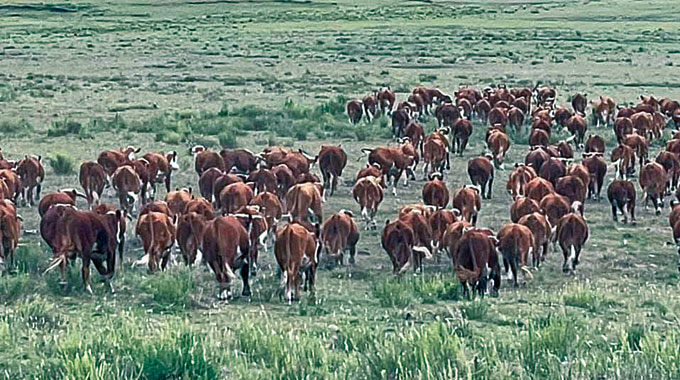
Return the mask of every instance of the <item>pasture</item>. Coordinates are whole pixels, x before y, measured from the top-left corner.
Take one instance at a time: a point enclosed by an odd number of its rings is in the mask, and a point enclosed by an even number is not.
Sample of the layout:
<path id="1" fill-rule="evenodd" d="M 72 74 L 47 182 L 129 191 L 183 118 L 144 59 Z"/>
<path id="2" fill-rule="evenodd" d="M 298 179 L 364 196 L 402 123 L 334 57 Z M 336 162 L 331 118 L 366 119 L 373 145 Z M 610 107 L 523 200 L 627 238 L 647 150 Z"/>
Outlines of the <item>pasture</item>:
<path id="1" fill-rule="evenodd" d="M 422 173 L 395 197 L 387 193 L 377 215 L 379 229 L 365 231 L 351 193 L 355 173 L 367 163 L 360 149 L 390 143 L 390 122 L 386 117 L 351 127 L 344 112 L 346 101 L 390 85 L 401 101 L 418 84 L 452 93 L 464 84 L 481 88 L 493 84 L 532 88 L 537 81 L 557 87 L 557 104 L 568 105 L 567 97 L 581 90 L 590 99 L 609 94 L 620 104 L 635 104 L 642 93 L 679 99 L 680 20 L 676 1 L 394 1 L 371 2 L 355 0 L 243 1 L 110 2 L 78 0 L 66 2 L 20 0 L 0 5 L 0 146 L 6 158 L 18 159 L 27 154 L 42 154 L 47 172 L 42 193 L 78 186 L 78 167 L 82 161 L 95 159 L 101 150 L 133 145 L 147 152 L 178 150 L 180 170 L 173 174 L 173 187 L 198 186 L 190 148 L 198 143 L 210 148 L 243 147 L 258 152 L 269 145 L 291 146 L 315 155 L 322 144 L 342 144 L 349 157 L 338 192 L 324 204 L 324 217 L 343 209 L 353 210 L 361 229 L 356 265 L 331 268 L 322 263 L 317 274 L 317 293 L 289 306 L 278 299 L 277 265 L 272 252 L 260 252 L 260 271 L 251 283 L 253 297 L 218 303 L 215 277 L 204 267 L 188 269 L 181 262 L 160 274 L 129 266 L 144 253 L 129 225 L 124 270 L 116 272 L 114 295 L 93 275 L 93 296 L 85 292 L 80 282 L 80 260 L 69 271 L 69 289 L 61 289 L 57 272 L 42 275 L 52 254 L 36 232 L 39 222 L 36 208 L 19 207 L 24 229 L 14 272 L 0 277 L 0 379 L 29 379 L 373 379 L 672 379 L 680 377 L 680 344 L 677 252 L 668 223 L 668 196 L 661 217 L 644 208 L 638 182 L 637 226 L 612 222 L 609 202 L 586 202 L 585 213 L 591 233 L 575 276 L 563 275 L 561 251 L 553 249 L 533 280 L 515 289 L 503 285 L 499 298 L 465 300 L 448 258 L 424 263 L 424 274 L 393 277 L 389 259 L 379 244 L 383 221 L 395 218 L 400 206 L 421 201 Z M 483 201 L 478 224 L 496 231 L 508 221 L 511 198 L 504 189 L 510 170 L 496 171 L 492 199 Z M 467 183 L 466 160 L 485 151 L 484 126 L 478 121 L 464 157 L 453 157 L 445 179 L 451 191 Z M 523 160 L 529 148 L 525 134 L 513 134 L 506 166 Z M 607 158 L 616 141 L 612 130 L 588 128 L 607 139 Z M 663 138 L 650 145 L 650 158 L 655 157 L 671 134 L 668 127 Z M 425 122 L 430 133 L 437 124 L 432 117 Z M 603 193 L 615 172 L 610 165 Z M 555 141 L 569 137 L 563 132 L 553 135 Z M 108 190 L 105 201 L 117 204 Z"/>

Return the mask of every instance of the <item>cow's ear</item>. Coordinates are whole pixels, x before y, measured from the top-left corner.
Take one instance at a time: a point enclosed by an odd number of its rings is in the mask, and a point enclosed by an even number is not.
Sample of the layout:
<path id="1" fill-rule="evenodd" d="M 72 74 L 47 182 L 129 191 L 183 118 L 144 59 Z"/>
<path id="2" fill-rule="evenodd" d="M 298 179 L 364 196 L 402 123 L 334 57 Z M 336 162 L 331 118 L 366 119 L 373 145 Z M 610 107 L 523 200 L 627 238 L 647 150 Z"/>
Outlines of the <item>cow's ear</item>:
<path id="1" fill-rule="evenodd" d="M 116 219 L 120 220 L 121 219 L 123 218 L 123 212 L 119 209 L 117 209 L 115 213 Z"/>
<path id="2" fill-rule="evenodd" d="M 189 195 L 190 194 L 192 194 L 193 190 L 191 186 L 188 188 Z"/>

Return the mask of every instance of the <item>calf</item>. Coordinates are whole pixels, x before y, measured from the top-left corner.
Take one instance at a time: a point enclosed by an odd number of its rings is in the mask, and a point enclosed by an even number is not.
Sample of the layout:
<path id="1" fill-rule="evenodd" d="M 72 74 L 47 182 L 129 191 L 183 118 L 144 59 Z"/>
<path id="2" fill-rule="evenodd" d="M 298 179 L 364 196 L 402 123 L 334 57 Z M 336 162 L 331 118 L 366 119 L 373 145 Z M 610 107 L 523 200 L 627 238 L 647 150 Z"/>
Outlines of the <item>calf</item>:
<path id="1" fill-rule="evenodd" d="M 467 171 L 473 185 L 479 187 L 483 199 L 491 199 L 492 188 L 494 177 L 494 167 L 491 161 L 493 159 L 490 155 L 469 159 L 468 162 Z"/>
<path id="2" fill-rule="evenodd" d="M 606 148 L 606 144 L 603 138 L 598 135 L 590 135 L 587 140 L 585 144 L 585 153 L 604 153 Z"/>
<path id="3" fill-rule="evenodd" d="M 624 225 L 630 220 L 633 225 L 636 223 L 635 214 L 636 193 L 634 184 L 632 182 L 623 180 L 615 180 L 608 185 L 607 196 L 612 208 L 612 217 L 614 222 L 618 222 L 617 215 L 617 209 L 620 210 L 624 217 Z"/>
<path id="4" fill-rule="evenodd" d="M 454 209 L 459 210 L 463 220 L 467 221 L 473 225 L 476 225 L 478 214 L 481 209 L 481 198 L 479 189 L 469 186 L 465 186 L 455 191 L 452 203 Z"/>
<path id="5" fill-rule="evenodd" d="M 467 146 L 470 137 L 473 131 L 472 123 L 467 119 L 462 118 L 455 122 L 452 127 L 453 133 L 452 138 L 453 136 L 453 154 L 458 153 L 459 156 L 462 156 Z"/>
<path id="6" fill-rule="evenodd" d="M 311 233 L 302 225 L 293 222 L 285 225 L 277 230 L 276 234 L 275 255 L 282 273 L 280 289 L 286 300 L 290 303 L 294 300 L 299 299 L 299 281 L 304 275 L 304 290 L 314 291 L 315 276 L 320 254 L 321 245 L 317 243 L 318 237 L 318 233 Z M 315 230 L 318 231 L 318 224 Z"/>
<path id="7" fill-rule="evenodd" d="M 518 197 L 511 206 L 510 211 L 510 215 L 512 223 L 517 223 L 523 216 L 529 214 L 539 211 L 540 207 L 538 202 L 532 199 L 524 197 Z"/>
<path id="8" fill-rule="evenodd" d="M 350 124 L 354 125 L 358 124 L 361 120 L 363 116 L 363 103 L 359 100 L 352 100 L 347 103 L 346 107 L 346 111 Z"/>
<path id="9" fill-rule="evenodd" d="M 371 176 L 367 176 L 359 179 L 355 184 L 352 193 L 355 200 L 360 206 L 361 210 L 361 214 L 366 224 L 364 229 L 369 229 L 372 225 L 375 229 L 375 216 L 379 206 L 383 200 L 383 189 L 378 178 Z"/>
<path id="10" fill-rule="evenodd" d="M 643 198 L 645 202 L 645 207 L 647 207 L 648 200 L 651 200 L 655 208 L 657 216 L 660 215 L 663 204 L 663 199 L 668 179 L 668 175 L 663 166 L 655 162 L 651 162 L 641 168 L 639 180 L 643 193 Z"/>
<path id="11" fill-rule="evenodd" d="M 506 187 L 509 194 L 515 199 L 520 196 L 525 196 L 525 185 L 530 181 L 537 176 L 534 170 L 530 166 L 526 166 L 523 164 L 515 164 L 515 169 L 510 173 Z"/>
<path id="12" fill-rule="evenodd" d="M 494 166 L 502 170 L 504 169 L 503 162 L 505 155 L 510 147 L 510 141 L 507 135 L 503 131 L 496 130 L 490 134 L 486 140 L 488 149 L 490 150 L 493 156 Z"/>
<path id="13" fill-rule="evenodd" d="M 435 173 L 430 174 L 430 180 L 424 184 L 422 191 L 422 196 L 424 204 L 434 206 L 438 208 L 444 208 L 448 205 L 450 196 L 449 191 L 440 173 Z"/>
<path id="14" fill-rule="evenodd" d="M 131 166 L 125 165 L 116 169 L 112 177 L 112 186 L 117 192 L 121 209 L 131 214 L 133 213 L 142 186 L 142 182 L 139 176 Z"/>
<path id="15" fill-rule="evenodd" d="M 79 174 L 79 181 L 85 193 L 88 204 L 90 207 L 99 204 L 104 188 L 108 185 L 110 185 L 109 177 L 102 166 L 98 163 L 89 161 L 81 164 Z"/>
<path id="16" fill-rule="evenodd" d="M 547 256 L 551 239 L 552 232 L 552 228 L 548 220 L 544 214 L 540 212 L 533 212 L 535 213 L 528 214 L 519 219 L 518 223 L 529 228 L 532 233 L 534 240 L 533 254 L 532 261 L 534 267 L 538 267 L 541 261 L 544 261 Z"/>
<path id="17" fill-rule="evenodd" d="M 241 182 L 237 182 L 226 186 L 221 191 L 219 195 L 221 211 L 225 214 L 235 213 L 240 208 L 249 204 L 254 196 L 253 190 L 248 184 Z"/>
<path id="18" fill-rule="evenodd" d="M 233 270 L 239 269 L 243 285 L 242 296 L 248 297 L 251 293 L 249 281 L 251 258 L 249 233 L 250 228 L 246 228 L 235 216 L 221 216 L 207 223 L 204 230 L 201 247 L 205 260 L 214 273 L 219 287 L 218 299 L 227 300 L 232 297 L 232 282 L 236 277 Z"/>
<path id="19" fill-rule="evenodd" d="M 582 161 L 582 165 L 585 166 L 588 171 L 590 177 L 590 181 L 588 187 L 588 198 L 593 199 L 600 200 L 600 195 L 601 191 L 607 171 L 607 165 L 606 163 L 599 153 L 593 154 L 589 154 L 585 153 Z"/>
<path id="20" fill-rule="evenodd" d="M 319 168 L 323 177 L 323 191 L 322 197 L 325 201 L 327 191 L 329 192 L 329 196 L 332 196 L 337 186 L 338 180 L 341 176 L 347 162 L 347 156 L 344 150 L 339 146 L 328 146 L 322 145 L 316 160 L 319 162 Z"/>
<path id="21" fill-rule="evenodd" d="M 195 170 L 199 177 L 203 174 L 204 171 L 210 168 L 216 168 L 221 171 L 225 171 L 225 164 L 223 159 L 218 152 L 211 151 L 207 151 L 204 146 L 199 145 L 192 148 L 191 152 L 194 157 L 195 166 Z"/>
<path id="22" fill-rule="evenodd" d="M 47 194 L 41 198 L 38 207 L 38 211 L 41 218 L 45 213 L 52 205 L 59 204 L 71 205 L 75 206 L 77 196 L 85 197 L 85 195 L 81 193 L 74 189 L 63 189 L 57 192 Z"/>
<path id="23" fill-rule="evenodd" d="M 321 197 L 322 189 L 320 184 L 310 183 L 304 183 L 293 186 L 286 195 L 286 207 L 287 213 L 291 215 L 292 220 L 310 227 L 312 226 L 308 220 L 308 213 L 311 211 L 315 219 L 315 224 L 323 220 L 323 216 L 321 204 L 322 202 Z"/>
<path id="24" fill-rule="evenodd" d="M 164 213 L 152 211 L 139 217 L 135 233 L 140 237 L 144 250 L 146 256 L 137 263 L 148 262 L 148 269 L 151 273 L 159 267 L 160 260 L 160 268 L 164 271 L 170 258 L 170 251 L 176 237 L 176 231 L 175 226 L 171 217 Z"/>
<path id="25" fill-rule="evenodd" d="M 174 215 L 180 215 L 183 213 L 187 203 L 192 199 L 192 188 L 186 189 L 177 189 L 174 191 L 166 193 L 165 201 Z"/>
<path id="26" fill-rule="evenodd" d="M 534 278 L 527 267 L 528 257 L 533 255 L 533 251 L 535 244 L 534 238 L 530 229 L 523 225 L 515 223 L 511 223 L 503 226 L 497 235 L 498 243 L 498 250 L 502 255 L 506 270 L 510 267 L 513 279 L 513 286 L 518 287 L 518 268 L 529 278 Z"/>
<path id="27" fill-rule="evenodd" d="M 6 269 L 10 269 L 14 267 L 14 254 L 18 245 L 21 232 L 21 225 L 19 216 L 17 215 L 16 206 L 10 200 L 4 199 L 0 201 L 0 276 Z"/>
<path id="28" fill-rule="evenodd" d="M 499 261 L 495 247 L 496 238 L 476 229 L 470 229 L 463 233 L 453 253 L 453 266 L 456 274 L 463 287 L 465 295 L 469 295 L 471 287 L 483 296 L 486 291 L 488 279 L 493 279 L 493 285 L 491 296 L 497 296 L 501 283 L 501 277 Z"/>
<path id="29" fill-rule="evenodd" d="M 40 194 L 45 174 L 41 156 L 26 156 L 18 162 L 15 170 L 20 179 L 21 186 L 22 202 L 25 206 L 27 204 L 30 206 L 35 204 L 35 200 L 40 198 Z M 35 188 L 35 199 L 33 192 Z"/>
<path id="30" fill-rule="evenodd" d="M 585 220 L 577 210 L 580 205 L 575 204 L 572 211 L 558 220 L 556 233 L 557 240 L 563 252 L 564 261 L 563 266 L 563 272 L 568 273 L 573 273 L 576 266 L 579 262 L 580 255 L 582 248 L 589 236 L 588 226 Z"/>
<path id="31" fill-rule="evenodd" d="M 355 261 L 356 247 L 360 236 L 358 228 L 353 218 L 353 214 L 350 211 L 342 210 L 327 219 L 322 226 L 321 231 L 321 239 L 322 243 L 325 248 L 327 256 L 332 260 L 336 262 L 342 266 L 344 262 L 344 252 L 349 250 L 349 263 L 354 265 Z"/>

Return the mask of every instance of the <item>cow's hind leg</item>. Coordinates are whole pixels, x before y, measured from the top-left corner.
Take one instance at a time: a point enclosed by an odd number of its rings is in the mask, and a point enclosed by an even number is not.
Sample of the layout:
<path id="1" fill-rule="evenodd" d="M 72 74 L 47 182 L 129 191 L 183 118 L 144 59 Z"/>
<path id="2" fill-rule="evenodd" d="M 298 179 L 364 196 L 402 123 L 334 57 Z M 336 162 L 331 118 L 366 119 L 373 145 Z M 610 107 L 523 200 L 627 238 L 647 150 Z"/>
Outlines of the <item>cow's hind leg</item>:
<path id="1" fill-rule="evenodd" d="M 241 273 L 243 287 L 242 292 L 242 296 L 246 297 L 250 297 L 251 293 L 249 282 L 249 277 L 250 271 L 249 264 L 248 262 L 244 262 L 241 266 L 240 271 L 240 275 Z"/>
<path id="2" fill-rule="evenodd" d="M 617 205 L 615 201 L 611 203 L 612 213 L 612 218 L 614 222 L 616 222 L 618 221 L 617 212 Z"/>
<path id="3" fill-rule="evenodd" d="M 82 280 L 86 290 L 89 294 L 93 294 L 93 292 L 89 281 L 90 273 L 90 262 L 91 260 L 89 252 L 83 252 L 82 263 L 82 268 L 81 272 L 82 276 Z"/>

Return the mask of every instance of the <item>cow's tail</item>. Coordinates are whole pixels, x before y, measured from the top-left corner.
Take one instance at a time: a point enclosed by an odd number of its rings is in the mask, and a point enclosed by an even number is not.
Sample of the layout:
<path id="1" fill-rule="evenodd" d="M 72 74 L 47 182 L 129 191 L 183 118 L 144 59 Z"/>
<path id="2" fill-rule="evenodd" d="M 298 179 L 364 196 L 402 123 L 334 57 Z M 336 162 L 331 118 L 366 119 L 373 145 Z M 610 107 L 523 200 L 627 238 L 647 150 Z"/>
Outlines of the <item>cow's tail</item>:
<path id="1" fill-rule="evenodd" d="M 60 255 L 57 257 L 53 258 L 48 267 L 43 273 L 43 275 L 44 275 L 51 271 L 62 264 L 62 263 L 66 261 L 66 255 Z"/>
<path id="2" fill-rule="evenodd" d="M 291 231 L 289 227 L 286 227 L 286 231 L 284 233 L 283 238 L 285 242 L 285 248 L 284 252 L 285 256 L 282 261 L 286 267 L 282 269 L 281 273 L 280 290 L 281 294 L 288 296 L 285 292 L 288 280 L 288 267 L 290 266 L 291 250 L 290 243 L 291 245 Z"/>
<path id="3" fill-rule="evenodd" d="M 133 262 L 132 267 L 139 267 L 148 265 L 150 260 L 151 252 L 145 252 L 144 256 L 140 259 Z M 152 251 L 154 246 L 154 231 L 152 219 L 150 217 L 146 217 L 149 219 L 148 226 L 149 224 L 149 233 L 150 241 L 149 246 L 149 251 Z"/>
<path id="4" fill-rule="evenodd" d="M 570 251 L 567 263 L 571 264 L 573 268 L 573 261 L 575 260 L 576 254 L 576 250 L 574 245 L 572 244 L 570 247 Z"/>
<path id="5" fill-rule="evenodd" d="M 520 268 L 524 276 L 527 280 L 531 281 L 535 278 L 534 277 L 527 265 L 521 265 Z M 528 254 L 527 256 L 532 256 L 533 254 L 533 247 L 529 247 Z"/>

